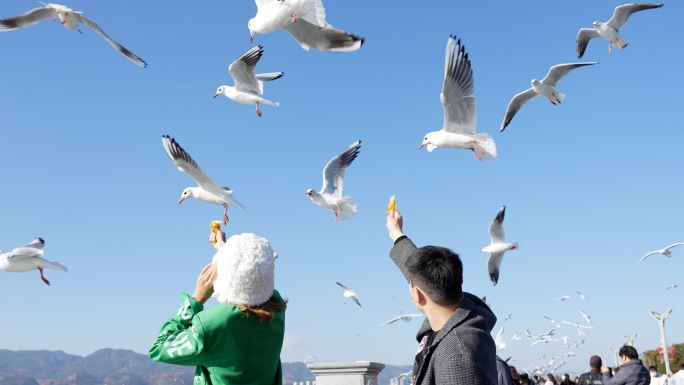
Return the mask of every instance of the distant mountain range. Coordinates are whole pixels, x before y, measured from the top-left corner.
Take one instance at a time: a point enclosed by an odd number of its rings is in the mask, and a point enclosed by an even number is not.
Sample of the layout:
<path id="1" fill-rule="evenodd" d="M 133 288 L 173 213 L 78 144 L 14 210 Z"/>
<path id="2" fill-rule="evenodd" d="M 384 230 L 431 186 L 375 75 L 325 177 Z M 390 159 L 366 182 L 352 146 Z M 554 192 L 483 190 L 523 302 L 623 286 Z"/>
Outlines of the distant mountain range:
<path id="1" fill-rule="evenodd" d="M 193 385 L 195 368 L 160 363 L 151 361 L 148 356 L 128 350 L 112 349 L 102 349 L 84 357 L 68 354 L 61 351 L 20 351 L 0 350 L 0 385 L 165 385 L 169 384 L 180 385 Z M 283 363 L 283 385 L 290 385 L 294 382 L 312 381 L 316 379 L 303 362 Z M 379 374 L 379 384 L 389 384 L 391 378 L 409 370 L 410 366 L 388 366 Z"/>

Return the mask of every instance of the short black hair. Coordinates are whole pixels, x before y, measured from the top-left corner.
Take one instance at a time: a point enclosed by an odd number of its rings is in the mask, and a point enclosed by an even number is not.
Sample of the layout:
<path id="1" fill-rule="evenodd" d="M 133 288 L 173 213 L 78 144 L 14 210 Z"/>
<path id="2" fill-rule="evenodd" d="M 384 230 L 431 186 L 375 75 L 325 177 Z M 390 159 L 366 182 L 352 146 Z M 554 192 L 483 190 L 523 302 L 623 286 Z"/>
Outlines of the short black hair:
<path id="1" fill-rule="evenodd" d="M 447 248 L 436 246 L 424 246 L 414 251 L 407 260 L 405 265 L 408 271 L 410 282 L 417 286 L 435 303 L 442 306 L 447 306 L 456 304 L 462 299 L 463 266 L 458 254 Z"/>
<path id="2" fill-rule="evenodd" d="M 636 359 L 638 358 L 638 354 L 636 349 L 633 346 L 625 345 L 619 350 L 619 355 L 628 357 L 630 359 Z"/>

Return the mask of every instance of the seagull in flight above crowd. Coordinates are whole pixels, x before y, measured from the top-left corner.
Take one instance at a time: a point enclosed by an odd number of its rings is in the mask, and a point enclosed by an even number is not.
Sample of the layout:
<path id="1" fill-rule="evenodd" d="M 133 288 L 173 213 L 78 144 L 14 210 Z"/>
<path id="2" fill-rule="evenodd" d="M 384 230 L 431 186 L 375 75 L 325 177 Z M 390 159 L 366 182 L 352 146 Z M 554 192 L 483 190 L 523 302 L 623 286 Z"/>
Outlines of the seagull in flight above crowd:
<path id="1" fill-rule="evenodd" d="M 427 146 L 427 151 L 431 152 L 438 147 L 454 148 L 471 150 L 475 158 L 480 161 L 484 158 L 491 159 L 495 158 L 497 154 L 495 143 L 491 136 L 485 133 L 476 134 L 476 102 L 474 96 L 474 80 L 470 61 L 463 45 L 453 35 L 448 38 L 446 50 L 443 87 L 440 95 L 440 99 L 444 109 L 444 121 L 443 130 L 427 133 L 418 149 Z"/>
<path id="2" fill-rule="evenodd" d="M 581 58 L 584 54 L 589 41 L 594 38 L 601 37 L 609 41 L 608 51 L 611 52 L 613 43 L 619 50 L 624 48 L 630 43 L 619 35 L 621 29 L 633 13 L 649 9 L 662 7 L 663 3 L 645 3 L 637 4 L 633 3 L 619 6 L 615 8 L 613 15 L 608 22 L 603 22 L 595 21 L 592 28 L 581 28 L 576 38 L 576 45 L 577 57 Z"/>
<path id="3" fill-rule="evenodd" d="M 559 81 L 574 69 L 585 66 L 597 64 L 599 62 L 584 62 L 582 63 L 569 63 L 556 65 L 550 68 L 546 76 L 540 81 L 536 79 L 531 80 L 531 88 L 528 89 L 514 96 L 509 103 L 502 123 L 500 129 L 501 133 L 508 126 L 517 112 L 527 103 L 538 96 L 546 97 L 553 105 L 560 104 L 564 99 L 566 95 L 557 91 L 555 88 Z"/>
<path id="4" fill-rule="evenodd" d="M 565 301 L 571 297 L 569 295 L 565 295 L 563 296 L 562 296 L 554 300 L 555 301 Z"/>
<path id="5" fill-rule="evenodd" d="M 182 203 L 186 198 L 194 198 L 209 203 L 221 205 L 224 207 L 223 221 L 225 226 L 228 221 L 227 210 L 229 205 L 235 205 L 245 210 L 244 206 L 232 197 L 232 190 L 227 187 L 220 187 L 208 176 L 203 172 L 192 158 L 174 139 L 167 135 L 162 135 L 162 144 L 167 154 L 177 167 L 181 171 L 185 173 L 198 183 L 198 187 L 189 187 L 184 189 L 180 198 L 178 204 Z"/>
<path id="6" fill-rule="evenodd" d="M 300 45 L 305 50 L 312 48 L 317 50 L 337 52 L 349 52 L 357 50 L 363 45 L 364 39 L 344 31 L 336 29 L 326 22 L 326 12 L 321 0 L 255 0 L 257 7 L 257 13 L 248 23 L 248 28 L 250 32 L 250 42 L 252 42 L 256 33 L 267 34 L 279 29 L 285 29 Z"/>
<path id="7" fill-rule="evenodd" d="M 560 338 L 564 343 L 566 346 L 569 342 L 570 338 L 566 335 L 567 336 L 564 336 Z"/>
<path id="8" fill-rule="evenodd" d="M 505 236 L 503 227 L 503 223 L 505 215 L 505 205 L 498 212 L 495 218 L 490 225 L 489 229 L 489 233 L 491 241 L 489 245 L 479 250 L 482 252 L 490 253 L 487 264 L 489 276 L 494 285 L 498 283 L 500 269 L 503 257 L 506 251 L 513 250 L 518 248 L 518 242 L 509 243 L 505 241 Z"/>
<path id="9" fill-rule="evenodd" d="M 557 321 L 549 317 L 544 315 L 544 319 L 545 318 L 550 321 L 550 323 L 554 325 L 556 329 L 559 328 L 560 328 L 560 323 Z"/>
<path id="10" fill-rule="evenodd" d="M 684 245 L 684 243 L 674 243 L 664 248 L 653 251 L 650 252 L 646 254 L 637 261 L 637 263 L 639 263 L 648 257 L 655 254 L 661 254 L 671 258 L 672 252 L 670 249 L 680 245 Z"/>
<path id="11" fill-rule="evenodd" d="M 317 205 L 332 210 L 335 214 L 335 221 L 344 220 L 350 218 L 355 215 L 357 211 L 357 207 L 355 202 L 351 196 L 342 196 L 344 181 L 344 174 L 346 170 L 357 156 L 360 150 L 361 141 L 357 140 L 350 145 L 328 162 L 323 171 L 323 184 L 319 193 L 312 189 L 307 189 L 307 194 L 311 201 Z"/>
<path id="12" fill-rule="evenodd" d="M 591 318 L 588 314 L 581 310 L 579 310 L 579 311 L 581 315 L 585 320 L 589 325 L 591 323 L 590 318 Z"/>
<path id="13" fill-rule="evenodd" d="M 587 297 L 581 292 L 577 291 L 577 293 L 579 296 L 581 300 L 583 300 Z"/>
<path id="14" fill-rule="evenodd" d="M 507 320 L 511 319 L 512 315 L 510 312 L 504 319 L 504 322 L 509 321 Z"/>
<path id="15" fill-rule="evenodd" d="M 517 333 L 518 332 L 514 332 L 514 333 L 511 338 L 516 341 L 522 340 L 522 336 L 521 338 Z"/>
<path id="16" fill-rule="evenodd" d="M 406 314 L 394 318 L 386 322 L 381 324 L 381 326 L 382 326 L 394 323 L 400 320 L 406 322 L 406 323 L 410 321 L 414 318 L 424 316 L 421 314 Z"/>
<path id="17" fill-rule="evenodd" d="M 668 291 L 670 289 L 675 289 L 679 287 L 679 284 L 672 284 L 667 287 Z"/>
<path id="18" fill-rule="evenodd" d="M 50 282 L 44 277 L 43 268 L 50 268 L 62 271 L 67 272 L 67 267 L 58 262 L 52 262 L 42 258 L 44 253 L 44 242 L 43 238 L 37 238 L 25 246 L 16 248 L 9 252 L 4 252 L 0 249 L 0 269 L 10 272 L 24 272 L 37 269 L 43 282 L 50 286 Z"/>
<path id="19" fill-rule="evenodd" d="M 128 59 L 137 65 L 143 67 L 147 67 L 147 63 L 142 59 L 112 39 L 96 24 L 91 20 L 85 17 L 81 12 L 69 7 L 63 5 L 50 3 L 46 4 L 42 3 L 46 6 L 33 9 L 20 16 L 11 17 L 0 20 L 0 32 L 12 31 L 32 25 L 49 18 L 55 20 L 59 18 L 62 25 L 68 29 L 73 30 L 77 30 L 82 33 L 78 26 L 79 23 L 85 24 L 92 29 L 108 42 L 113 47 Z"/>
<path id="20" fill-rule="evenodd" d="M 495 338 L 495 343 L 496 347 L 498 350 L 502 350 L 506 348 L 506 343 L 503 338 L 504 329 L 503 325 L 502 327 L 497 334 Z"/>
<path id="21" fill-rule="evenodd" d="M 363 312 L 363 309 L 357 297 L 357 294 L 346 286 L 338 282 L 336 282 L 337 285 L 343 289 L 343 296 L 349 298 L 351 298 L 359 307 Z"/>
<path id="22" fill-rule="evenodd" d="M 263 83 L 281 78 L 285 74 L 282 72 L 278 72 L 255 74 L 255 68 L 263 53 L 263 47 L 259 45 L 251 49 L 242 55 L 229 66 L 229 71 L 234 80 L 235 86 L 220 85 L 213 97 L 214 98 L 220 95 L 224 95 L 229 98 L 241 104 L 252 104 L 256 105 L 256 113 L 260 118 L 263 114 L 259 108 L 260 103 L 278 107 L 281 103 L 271 101 L 262 97 L 263 91 Z"/>

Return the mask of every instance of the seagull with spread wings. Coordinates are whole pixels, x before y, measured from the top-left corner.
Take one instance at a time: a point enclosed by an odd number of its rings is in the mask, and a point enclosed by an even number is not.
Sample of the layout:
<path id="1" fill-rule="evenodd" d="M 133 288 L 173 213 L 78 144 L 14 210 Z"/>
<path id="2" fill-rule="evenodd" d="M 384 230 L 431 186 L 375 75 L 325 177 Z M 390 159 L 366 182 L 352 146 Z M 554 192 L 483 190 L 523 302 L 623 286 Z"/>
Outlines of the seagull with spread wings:
<path id="1" fill-rule="evenodd" d="M 194 198 L 209 203 L 221 205 L 225 208 L 223 216 L 224 226 L 228 221 L 227 210 L 229 205 L 235 205 L 245 210 L 244 206 L 232 197 L 233 191 L 227 187 L 220 187 L 208 176 L 203 172 L 192 158 L 174 139 L 167 135 L 162 135 L 162 144 L 167 154 L 177 167 L 181 171 L 185 173 L 198 183 L 198 187 L 189 187 L 184 189 L 180 198 L 178 204 L 182 203 L 186 198 Z"/>
<path id="2" fill-rule="evenodd" d="M 111 46 L 132 62 L 141 67 L 147 67 L 147 63 L 142 59 L 109 37 L 96 23 L 84 16 L 81 12 L 69 7 L 63 5 L 50 3 L 42 7 L 33 9 L 20 16 L 11 17 L 0 20 L 0 32 L 11 31 L 29 26 L 50 18 L 54 20 L 59 18 L 62 25 L 68 29 L 77 31 L 82 34 L 78 26 L 79 23 L 85 24 L 107 41 Z"/>
<path id="3" fill-rule="evenodd" d="M 505 241 L 505 236 L 503 226 L 506 206 L 503 206 L 499 211 L 489 228 L 489 233 L 491 241 L 490 245 L 483 248 L 479 251 L 490 253 L 487 264 L 490 278 L 494 285 L 498 283 L 500 268 L 504 254 L 509 250 L 513 250 L 518 248 L 518 242 L 509 243 Z"/>
<path id="4" fill-rule="evenodd" d="M 351 298 L 359 307 L 363 312 L 363 309 L 357 297 L 357 294 L 352 290 L 346 286 L 338 282 L 336 282 L 337 285 L 343 289 L 343 296 L 349 298 Z"/>
<path id="5" fill-rule="evenodd" d="M 611 52 L 613 43 L 619 50 L 624 48 L 630 43 L 618 34 L 631 15 L 637 12 L 650 9 L 663 7 L 663 3 L 644 3 L 638 4 L 634 3 L 621 5 L 615 8 L 613 15 L 608 22 L 603 22 L 595 21 L 592 28 L 581 28 L 576 38 L 576 45 L 577 57 L 581 58 L 584 54 L 589 41 L 594 38 L 601 37 L 609 41 L 608 51 Z"/>
<path id="6" fill-rule="evenodd" d="M 344 31 L 334 28 L 326 22 L 326 12 L 321 0 L 255 0 L 257 7 L 257 13 L 248 23 L 248 28 L 250 32 L 250 42 L 252 42 L 256 33 L 267 34 L 279 29 L 287 31 L 300 45 L 305 50 L 314 49 L 323 51 L 342 52 L 349 52 L 357 50 L 363 45 L 365 39 Z"/>
<path id="7" fill-rule="evenodd" d="M 350 218 L 355 215 L 357 211 L 357 207 L 355 202 L 351 196 L 342 196 L 344 181 L 344 174 L 346 170 L 357 156 L 360 150 L 361 145 L 361 141 L 357 140 L 329 161 L 326 165 L 323 171 L 323 184 L 321 190 L 317 192 L 312 189 L 307 189 L 307 194 L 311 201 L 317 205 L 332 210 L 335 214 L 335 221 L 344 220 Z"/>
<path id="8" fill-rule="evenodd" d="M 421 314 L 405 314 L 400 316 L 399 316 L 392 319 L 386 322 L 381 324 L 381 326 L 382 326 L 394 323 L 400 320 L 405 322 L 406 324 L 414 318 L 424 316 Z"/>
<path id="9" fill-rule="evenodd" d="M 436 148 L 441 147 L 471 150 L 476 159 L 482 161 L 483 157 L 489 159 L 495 158 L 497 154 L 495 143 L 491 136 L 485 133 L 476 133 L 476 103 L 474 94 L 474 80 L 470 61 L 463 45 L 453 34 L 448 40 L 445 57 L 444 79 L 440 99 L 444 109 L 444 119 L 443 130 L 427 133 L 418 149 L 427 146 L 427 151 L 431 152 Z"/>
<path id="10" fill-rule="evenodd" d="M 674 243 L 664 248 L 653 251 L 650 252 L 646 254 L 637 261 L 637 263 L 639 263 L 648 257 L 655 254 L 661 254 L 671 258 L 672 252 L 670 249 L 680 245 L 684 245 L 684 243 Z"/>
<path id="11" fill-rule="evenodd" d="M 62 271 L 67 272 L 67 267 L 58 262 L 52 262 L 42 258 L 44 253 L 44 242 L 43 238 L 37 238 L 25 246 L 16 248 L 9 252 L 5 253 L 0 250 L 0 269 L 10 272 L 25 272 L 37 269 L 40 273 L 40 277 L 45 284 L 50 285 L 50 282 L 44 277 L 43 268 L 50 268 Z"/>
<path id="12" fill-rule="evenodd" d="M 569 63 L 556 65 L 550 68 L 546 76 L 540 81 L 536 79 L 531 80 L 531 88 L 516 95 L 510 101 L 499 131 L 503 131 L 510 123 L 517 112 L 527 103 L 538 96 L 546 97 L 553 105 L 560 104 L 564 99 L 566 95 L 557 91 L 555 87 L 561 79 L 573 70 L 580 67 L 597 64 L 599 62 L 585 62 L 581 63 Z"/>
<path id="13" fill-rule="evenodd" d="M 252 104 L 256 105 L 256 113 L 260 118 L 263 114 L 259 108 L 259 104 L 265 104 L 278 107 L 281 103 L 271 101 L 262 97 L 263 91 L 263 83 L 281 78 L 285 74 L 282 72 L 278 72 L 255 74 L 255 68 L 263 53 L 263 47 L 259 45 L 251 49 L 242 55 L 229 66 L 229 71 L 234 80 L 235 86 L 220 85 L 213 97 L 214 98 L 220 95 L 224 95 L 238 103 L 245 104 Z"/>

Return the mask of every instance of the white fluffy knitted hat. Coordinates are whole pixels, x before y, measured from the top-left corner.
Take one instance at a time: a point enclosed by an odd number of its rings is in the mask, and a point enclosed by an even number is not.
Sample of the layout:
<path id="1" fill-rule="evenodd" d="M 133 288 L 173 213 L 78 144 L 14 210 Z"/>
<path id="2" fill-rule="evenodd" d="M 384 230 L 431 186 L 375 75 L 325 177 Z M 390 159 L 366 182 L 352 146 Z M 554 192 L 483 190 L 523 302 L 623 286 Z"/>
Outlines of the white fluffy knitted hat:
<path id="1" fill-rule="evenodd" d="M 256 306 L 264 303 L 272 296 L 274 288 L 274 263 L 277 256 L 268 241 L 251 233 L 244 233 L 231 236 L 213 258 L 213 263 L 217 269 L 217 275 L 214 285 L 214 296 L 221 303 L 229 303 L 237 306 L 242 305 Z"/>

